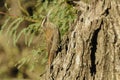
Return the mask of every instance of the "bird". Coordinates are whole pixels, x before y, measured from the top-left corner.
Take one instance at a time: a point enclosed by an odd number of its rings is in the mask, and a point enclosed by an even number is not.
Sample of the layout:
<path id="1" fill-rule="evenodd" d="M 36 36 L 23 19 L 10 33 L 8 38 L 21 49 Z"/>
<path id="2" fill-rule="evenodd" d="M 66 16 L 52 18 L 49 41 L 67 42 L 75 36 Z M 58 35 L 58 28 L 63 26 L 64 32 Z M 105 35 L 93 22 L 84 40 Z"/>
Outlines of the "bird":
<path id="1" fill-rule="evenodd" d="M 56 25 L 49 21 L 48 16 L 47 15 L 42 22 L 42 25 L 43 31 L 45 35 L 47 45 L 48 59 L 48 63 L 49 67 L 50 67 L 53 61 L 57 54 L 58 46 L 59 48 L 60 38 L 60 33 L 59 29 Z"/>

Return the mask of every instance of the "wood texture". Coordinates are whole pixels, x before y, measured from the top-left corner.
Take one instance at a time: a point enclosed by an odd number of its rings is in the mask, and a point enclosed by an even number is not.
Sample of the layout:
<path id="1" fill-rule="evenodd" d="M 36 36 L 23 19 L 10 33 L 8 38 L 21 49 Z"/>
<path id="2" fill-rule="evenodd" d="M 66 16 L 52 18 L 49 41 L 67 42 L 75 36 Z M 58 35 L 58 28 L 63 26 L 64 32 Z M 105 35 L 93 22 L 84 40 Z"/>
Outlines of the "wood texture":
<path id="1" fill-rule="evenodd" d="M 52 63 L 53 65 L 51 72 L 47 72 L 46 74 L 42 76 L 42 80 L 120 80 L 120 7 L 119 0 L 94 0 L 94 2 L 92 2 L 88 8 L 84 8 L 87 10 L 82 11 L 82 13 L 78 18 L 75 25 L 69 34 L 66 35 L 62 40 L 61 46 L 61 50 Z"/>

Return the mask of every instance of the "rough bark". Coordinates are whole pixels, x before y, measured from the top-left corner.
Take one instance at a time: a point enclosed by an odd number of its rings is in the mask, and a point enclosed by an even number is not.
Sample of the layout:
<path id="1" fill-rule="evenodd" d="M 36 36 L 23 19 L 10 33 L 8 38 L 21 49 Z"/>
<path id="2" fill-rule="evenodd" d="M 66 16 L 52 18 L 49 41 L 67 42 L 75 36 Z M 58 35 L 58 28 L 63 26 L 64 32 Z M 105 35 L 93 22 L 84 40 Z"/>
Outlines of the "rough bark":
<path id="1" fill-rule="evenodd" d="M 88 6 L 84 7 L 84 10 L 82 10 L 82 14 L 78 16 L 78 18 L 76 21 L 75 25 L 70 31 L 70 33 L 65 36 L 62 40 L 61 46 L 61 50 L 59 51 L 57 56 L 54 60 L 52 64 L 50 69 L 48 69 L 46 73 L 42 76 L 43 79 L 41 80 L 119 80 L 120 78 L 120 32 L 120 5 L 118 0 L 95 0 L 93 3 Z"/>

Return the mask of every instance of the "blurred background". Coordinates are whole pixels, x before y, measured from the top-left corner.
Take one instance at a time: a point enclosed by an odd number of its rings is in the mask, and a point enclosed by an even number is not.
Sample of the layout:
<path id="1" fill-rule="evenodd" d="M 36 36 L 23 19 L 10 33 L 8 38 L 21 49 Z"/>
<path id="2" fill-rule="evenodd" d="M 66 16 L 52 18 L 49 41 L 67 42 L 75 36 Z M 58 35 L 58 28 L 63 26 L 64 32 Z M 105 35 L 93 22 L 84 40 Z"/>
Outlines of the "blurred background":
<path id="1" fill-rule="evenodd" d="M 55 24 L 60 30 L 61 38 L 68 30 L 69 26 L 71 26 L 70 22 L 71 23 L 75 20 L 77 12 L 78 11 L 74 9 L 74 6 L 77 5 L 73 3 L 72 0 L 0 0 L 0 80 L 7 79 L 33 79 L 35 80 L 40 79 L 40 75 L 45 72 L 45 70 L 47 63 L 47 59 L 48 55 L 46 49 L 46 45 L 45 36 L 43 31 L 41 27 L 41 24 L 43 20 L 47 15 L 50 12 L 49 18 L 51 22 Z M 50 11 L 51 9 L 51 13 Z"/>

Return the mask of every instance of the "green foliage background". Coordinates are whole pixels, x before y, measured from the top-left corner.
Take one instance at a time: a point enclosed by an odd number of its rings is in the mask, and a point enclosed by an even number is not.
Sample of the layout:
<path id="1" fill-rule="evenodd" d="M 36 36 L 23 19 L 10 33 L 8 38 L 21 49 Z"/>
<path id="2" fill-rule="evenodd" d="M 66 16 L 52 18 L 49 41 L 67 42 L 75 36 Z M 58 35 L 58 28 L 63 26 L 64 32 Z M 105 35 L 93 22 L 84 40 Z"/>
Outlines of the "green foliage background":
<path id="1" fill-rule="evenodd" d="M 4 50 L 6 54 L 4 55 L 9 57 L 7 59 L 8 62 L 4 63 L 4 65 L 0 65 L 1 66 L 3 66 L 0 70 L 0 77 L 5 78 L 25 78 L 24 75 L 26 74 L 27 76 L 26 78 L 34 79 L 39 79 L 39 75 L 45 71 L 45 67 L 47 64 L 47 56 L 46 45 L 44 35 L 44 33 L 41 27 L 41 24 L 44 18 L 49 14 L 48 19 L 58 27 L 60 31 L 61 37 L 68 31 L 68 29 L 73 22 L 77 16 L 76 15 L 77 12 L 72 5 L 66 3 L 66 0 L 51 0 L 53 1 L 46 0 L 43 2 L 40 0 L 36 0 L 36 3 L 33 7 L 33 15 L 27 15 L 24 14 L 16 18 L 11 17 L 13 16 L 7 15 L 6 16 L 6 17 L 0 31 L 0 44 L 5 45 L 1 47 L 5 48 L 5 50 Z M 22 51 L 19 51 L 19 48 L 17 44 L 18 43 L 20 39 L 22 39 L 22 43 L 21 41 L 20 44 L 24 44 L 28 46 L 22 47 Z M 11 74 L 11 69 L 12 69 L 15 68 L 15 70 L 18 70 L 17 75 L 14 77 L 10 77 L 12 73 Z M 20 30 L 18 29 L 21 27 L 21 23 L 23 22 L 25 21 L 29 22 L 29 25 L 26 26 Z M 26 12 L 29 14 L 29 12 L 21 6 L 23 9 L 22 11 Z M 9 70 L 6 68 L 10 67 L 10 69 Z M 3 67 L 5 66 L 9 66 L 7 67 Z M 24 5 L 23 2 L 22 5 Z M 20 0 L 23 1 L 25 0 Z M 2 37 L 5 36 L 4 38 Z M 5 74 L 8 73 L 10 74 Z M 50 11 L 50 15 L 49 13 Z M 11 51 L 12 49 L 12 53 Z M 6 61 L 6 57 L 5 58 Z M 6 76 L 3 76 L 4 75 Z M 32 75 L 34 76 L 31 76 Z"/>

